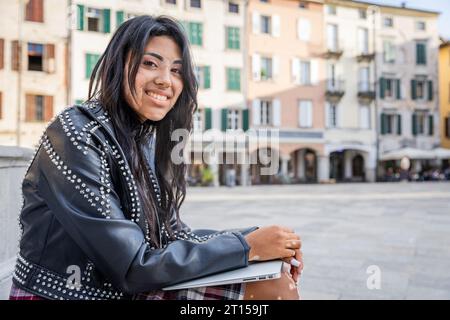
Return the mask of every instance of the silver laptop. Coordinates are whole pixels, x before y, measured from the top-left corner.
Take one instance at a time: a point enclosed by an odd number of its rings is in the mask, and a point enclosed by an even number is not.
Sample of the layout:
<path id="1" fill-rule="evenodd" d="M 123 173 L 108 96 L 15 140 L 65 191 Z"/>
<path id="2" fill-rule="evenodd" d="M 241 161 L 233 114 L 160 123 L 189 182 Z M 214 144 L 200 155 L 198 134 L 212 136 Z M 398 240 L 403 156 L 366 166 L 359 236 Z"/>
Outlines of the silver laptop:
<path id="1" fill-rule="evenodd" d="M 251 263 L 246 267 L 224 272 L 188 281 L 164 288 L 161 290 L 176 290 L 196 287 L 213 286 L 237 283 L 258 281 L 281 278 L 283 264 L 283 260 L 271 260 L 273 261 L 255 262 Z"/>

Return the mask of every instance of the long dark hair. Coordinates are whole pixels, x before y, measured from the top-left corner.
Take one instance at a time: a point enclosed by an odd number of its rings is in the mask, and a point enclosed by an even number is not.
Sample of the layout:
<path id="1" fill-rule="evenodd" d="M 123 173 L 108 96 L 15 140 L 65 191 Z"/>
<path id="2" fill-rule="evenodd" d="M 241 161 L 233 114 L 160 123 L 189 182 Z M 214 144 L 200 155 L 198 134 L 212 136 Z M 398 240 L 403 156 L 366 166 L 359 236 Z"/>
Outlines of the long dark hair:
<path id="1" fill-rule="evenodd" d="M 186 129 L 192 132 L 192 116 L 197 107 L 197 98 L 198 84 L 194 73 L 189 44 L 181 24 L 169 16 L 161 15 L 155 17 L 146 15 L 133 18 L 122 24 L 114 34 L 105 51 L 101 56 L 92 73 L 89 86 L 89 101 L 98 100 L 109 114 L 113 123 L 118 140 L 125 153 L 132 173 L 136 181 L 137 189 L 141 199 L 141 207 L 149 224 L 151 241 L 158 246 L 163 245 L 159 242 L 158 227 L 158 220 L 164 225 L 171 236 L 170 219 L 174 209 L 179 223 L 179 209 L 184 200 L 186 191 L 186 163 L 174 164 L 171 160 L 170 155 L 177 141 L 171 141 L 172 131 L 176 129 Z M 142 124 L 137 114 L 126 102 L 123 84 L 125 66 L 128 54 L 130 54 L 128 69 L 128 85 L 134 95 L 136 75 L 140 66 L 144 51 L 150 39 L 156 36 L 170 36 L 179 47 L 182 55 L 182 69 L 183 89 L 175 105 L 162 120 L 156 121 L 147 120 Z M 160 184 L 161 196 L 161 207 L 159 207 L 152 188 L 148 171 L 148 165 L 142 150 L 146 143 L 148 136 L 155 129 L 157 133 L 155 156 L 156 168 L 156 175 Z"/>

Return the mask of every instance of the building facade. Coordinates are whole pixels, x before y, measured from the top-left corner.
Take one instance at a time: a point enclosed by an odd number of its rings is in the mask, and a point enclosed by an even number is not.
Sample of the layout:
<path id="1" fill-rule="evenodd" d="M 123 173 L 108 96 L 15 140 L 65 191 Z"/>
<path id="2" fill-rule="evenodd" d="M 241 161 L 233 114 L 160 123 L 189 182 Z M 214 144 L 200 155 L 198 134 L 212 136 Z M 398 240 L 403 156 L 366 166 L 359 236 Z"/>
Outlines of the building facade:
<path id="1" fill-rule="evenodd" d="M 440 118 L 440 129 L 441 145 L 442 147 L 450 149 L 450 42 L 446 41 L 443 41 L 440 46 L 439 53 L 439 84 Z"/>
<path id="2" fill-rule="evenodd" d="M 67 67 L 68 62 L 67 49 L 67 2 L 58 0 L 16 0 L 1 2 L 2 18 L 0 22 L 0 145 L 18 145 L 28 147 L 32 147 L 36 145 L 46 124 L 56 112 L 63 109 L 67 104 Z"/>

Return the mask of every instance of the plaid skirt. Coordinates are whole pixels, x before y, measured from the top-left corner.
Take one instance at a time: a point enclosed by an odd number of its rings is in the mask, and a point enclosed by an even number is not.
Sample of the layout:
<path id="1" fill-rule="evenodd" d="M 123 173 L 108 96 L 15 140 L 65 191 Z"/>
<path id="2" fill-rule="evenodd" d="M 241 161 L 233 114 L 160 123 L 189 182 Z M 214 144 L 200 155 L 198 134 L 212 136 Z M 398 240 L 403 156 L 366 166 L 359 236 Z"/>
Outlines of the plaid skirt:
<path id="1" fill-rule="evenodd" d="M 242 300 L 245 292 L 245 284 L 241 283 L 228 285 L 204 287 L 186 289 L 169 291 L 156 290 L 145 293 L 136 294 L 133 298 L 135 300 Z M 9 300 L 47 300 L 47 299 L 31 293 L 18 287 L 13 282 L 10 293 Z"/>

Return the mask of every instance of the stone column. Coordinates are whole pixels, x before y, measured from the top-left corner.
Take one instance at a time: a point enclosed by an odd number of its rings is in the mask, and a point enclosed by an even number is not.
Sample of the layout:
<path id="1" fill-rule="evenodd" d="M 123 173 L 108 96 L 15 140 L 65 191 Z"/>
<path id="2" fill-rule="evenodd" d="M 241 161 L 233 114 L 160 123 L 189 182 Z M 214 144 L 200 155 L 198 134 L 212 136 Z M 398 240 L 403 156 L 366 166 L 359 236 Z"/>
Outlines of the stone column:
<path id="1" fill-rule="evenodd" d="M 344 178 L 347 179 L 351 179 L 353 174 L 352 169 L 352 161 L 353 155 L 354 155 L 352 151 L 344 151 Z"/>
<path id="2" fill-rule="evenodd" d="M 324 183 L 329 181 L 330 169 L 330 161 L 328 156 L 326 155 L 322 155 L 318 156 L 318 165 L 317 172 L 318 180 L 320 183 Z"/>

